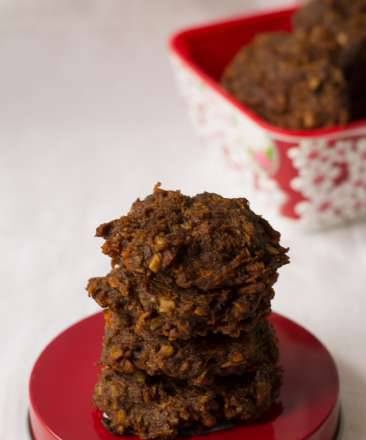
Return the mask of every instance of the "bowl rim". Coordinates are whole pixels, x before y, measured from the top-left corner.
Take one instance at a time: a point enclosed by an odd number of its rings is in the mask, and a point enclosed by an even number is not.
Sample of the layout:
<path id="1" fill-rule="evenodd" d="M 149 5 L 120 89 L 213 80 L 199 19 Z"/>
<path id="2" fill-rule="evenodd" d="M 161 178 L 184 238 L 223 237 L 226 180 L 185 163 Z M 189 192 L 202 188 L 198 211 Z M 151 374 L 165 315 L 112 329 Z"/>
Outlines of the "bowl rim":
<path id="1" fill-rule="evenodd" d="M 337 126 L 308 130 L 297 130 L 282 128 L 274 125 L 266 121 L 247 106 L 239 101 L 230 94 L 221 86 L 219 82 L 210 77 L 198 64 L 191 60 L 187 53 L 186 46 L 186 38 L 197 32 L 208 31 L 215 28 L 229 27 L 235 24 L 242 23 L 252 23 L 263 17 L 269 18 L 292 13 L 299 9 L 299 5 L 295 5 L 285 8 L 274 8 L 251 12 L 229 18 L 213 21 L 206 23 L 185 28 L 173 34 L 169 40 L 169 49 L 173 56 L 178 57 L 189 70 L 190 70 L 211 89 L 253 122 L 258 126 L 266 131 L 270 132 L 274 135 L 291 138 L 304 138 L 308 139 L 322 137 L 338 137 L 349 131 L 353 132 L 358 129 L 366 129 L 366 118 L 351 122 L 343 126 Z"/>

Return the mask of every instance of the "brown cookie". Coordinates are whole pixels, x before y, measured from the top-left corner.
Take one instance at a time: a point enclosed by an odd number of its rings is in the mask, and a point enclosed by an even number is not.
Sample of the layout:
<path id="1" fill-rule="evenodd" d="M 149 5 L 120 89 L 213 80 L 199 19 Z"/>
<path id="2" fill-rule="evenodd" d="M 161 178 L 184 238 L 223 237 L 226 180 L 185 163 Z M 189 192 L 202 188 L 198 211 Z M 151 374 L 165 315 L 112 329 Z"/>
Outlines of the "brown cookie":
<path id="1" fill-rule="evenodd" d="M 280 234 L 271 227 L 268 222 L 250 210 L 247 199 L 227 199 L 216 194 L 204 193 L 189 198 L 178 191 L 164 191 L 157 184 L 152 195 L 142 201 L 136 200 L 128 214 L 118 219 L 100 226 L 97 230 L 97 235 L 106 239 L 102 250 L 112 258 L 112 264 L 129 273 L 144 275 L 146 279 L 153 279 L 158 275 L 171 281 L 179 288 L 195 288 L 205 291 L 221 288 L 249 285 L 253 282 L 266 282 L 267 276 L 288 262 L 285 249 L 279 245 Z"/>
<path id="2" fill-rule="evenodd" d="M 329 35 L 316 36 L 321 43 L 316 43 L 302 34 L 295 35 L 287 33 L 273 33 L 258 35 L 251 44 L 242 48 L 226 69 L 222 78 L 222 86 L 238 100 L 249 107 L 260 116 L 269 122 L 280 127 L 297 130 L 321 128 L 348 123 L 350 116 L 350 108 L 348 100 L 348 87 L 341 69 L 332 62 L 330 54 L 337 50 L 338 46 Z"/>
<path id="3" fill-rule="evenodd" d="M 329 34 L 338 47 L 338 48 L 331 53 L 331 60 L 342 70 L 348 86 L 348 95 L 350 106 L 350 111 L 351 119 L 355 120 L 366 117 L 366 93 L 364 85 L 364 80 L 366 73 L 366 0 L 341 0 L 335 1 L 317 0 L 311 2 L 303 7 L 295 14 L 294 21 L 294 25 L 297 33 L 304 34 L 306 40 L 316 40 L 315 45 L 319 48 L 319 38 L 316 36 Z"/>
<path id="4" fill-rule="evenodd" d="M 205 386 L 213 382 L 216 376 L 238 375 L 254 371 L 262 364 L 266 363 L 275 364 L 278 360 L 278 353 L 276 337 L 270 324 L 264 320 L 259 323 L 252 332 L 242 335 L 238 338 L 232 338 L 224 336 L 211 335 L 207 337 L 200 337 L 185 341 L 176 341 L 172 342 L 163 337 L 157 337 L 153 332 L 143 338 L 137 336 L 129 319 L 114 312 L 105 311 L 106 326 L 102 359 L 102 363 L 119 372 L 131 374 L 138 370 L 143 370 L 152 376 L 157 375 L 164 375 L 176 379 L 185 380 L 195 386 Z"/>
<path id="5" fill-rule="evenodd" d="M 182 382 L 168 381 L 164 378 L 152 378 L 140 371 L 136 372 L 132 375 L 119 374 L 108 368 L 103 370 L 100 380 L 95 389 L 95 394 L 94 398 L 96 405 L 104 414 L 104 423 L 109 430 L 118 434 L 134 434 L 147 439 L 171 439 L 184 429 L 192 427 L 198 428 L 212 428 L 219 423 L 230 420 L 250 422 L 260 419 L 271 407 L 278 397 L 280 378 L 280 372 L 276 366 L 262 366 L 257 372 L 242 377 L 226 378 L 212 385 L 208 388 L 198 388 Z"/>
<path id="6" fill-rule="evenodd" d="M 120 272 L 117 278 L 111 274 L 105 277 L 90 279 L 87 288 L 90 296 L 94 298 L 102 307 L 111 309 L 120 314 L 128 315 L 134 324 L 134 330 L 137 335 L 143 336 L 151 333 L 157 336 L 164 336 L 171 340 L 183 339 L 187 340 L 197 336 L 204 336 L 214 333 L 238 337 L 242 331 L 251 331 L 264 316 L 268 315 L 271 309 L 271 300 L 274 294 L 273 289 L 267 287 L 262 283 L 256 283 L 251 286 L 220 289 L 204 291 L 194 288 L 186 289 L 178 288 L 173 284 L 166 284 L 166 278 L 161 283 L 158 276 L 146 286 L 143 276 L 139 278 L 129 275 L 127 282 Z"/>
<path id="7" fill-rule="evenodd" d="M 341 29 L 345 22 L 349 19 L 366 13 L 366 0 L 312 0 L 301 7 L 294 15 L 294 26 L 296 30 L 303 30 L 308 31 L 317 26 L 322 26 L 337 32 Z"/>

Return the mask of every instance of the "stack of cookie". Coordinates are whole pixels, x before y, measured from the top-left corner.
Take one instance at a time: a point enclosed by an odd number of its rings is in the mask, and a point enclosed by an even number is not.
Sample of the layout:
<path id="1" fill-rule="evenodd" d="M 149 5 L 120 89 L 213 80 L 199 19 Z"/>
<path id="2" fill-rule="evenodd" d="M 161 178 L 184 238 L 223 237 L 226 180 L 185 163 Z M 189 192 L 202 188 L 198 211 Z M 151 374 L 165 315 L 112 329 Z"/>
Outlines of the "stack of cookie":
<path id="1" fill-rule="evenodd" d="M 245 199 L 226 199 L 215 194 L 204 193 L 193 197 L 184 196 L 179 191 L 164 191 L 157 185 L 153 194 L 142 201 L 136 201 L 127 215 L 99 227 L 96 235 L 106 239 L 102 250 L 112 258 L 112 270 L 104 277 L 90 279 L 87 292 L 105 309 L 105 334 L 102 358 L 102 373 L 95 391 L 95 403 L 104 414 L 103 419 L 106 427 L 117 434 L 134 433 L 144 438 L 171 438 L 187 428 L 198 430 L 212 427 L 226 421 L 255 421 L 271 408 L 278 395 L 280 380 L 277 343 L 273 329 L 266 319 L 268 315 L 278 268 L 289 261 L 285 250 L 279 243 L 279 234 L 263 219 L 253 213 Z"/>

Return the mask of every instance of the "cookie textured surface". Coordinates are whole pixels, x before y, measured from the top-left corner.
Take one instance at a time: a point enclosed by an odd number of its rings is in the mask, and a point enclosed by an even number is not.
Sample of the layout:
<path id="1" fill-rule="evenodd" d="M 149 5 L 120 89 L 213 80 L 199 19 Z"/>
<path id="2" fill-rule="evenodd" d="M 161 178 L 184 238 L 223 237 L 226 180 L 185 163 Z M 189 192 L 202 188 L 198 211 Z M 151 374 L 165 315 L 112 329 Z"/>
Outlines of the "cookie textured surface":
<path id="1" fill-rule="evenodd" d="M 256 113 L 267 121 L 277 126 L 297 130 L 318 128 L 344 124 L 348 122 L 350 117 L 350 109 L 348 99 L 348 87 L 342 70 L 330 61 L 329 53 L 337 49 L 336 43 L 330 38 L 325 40 L 325 36 L 320 40 L 322 44 L 317 45 L 311 40 L 306 37 L 297 37 L 288 33 L 271 33 L 257 36 L 251 44 L 242 48 L 229 65 L 225 71 L 222 80 L 223 87 L 237 99 L 248 106 Z"/>
<path id="2" fill-rule="evenodd" d="M 217 376 L 239 375 L 255 371 L 262 364 L 276 364 L 278 360 L 278 354 L 277 341 L 271 325 L 265 320 L 259 323 L 252 332 L 243 334 L 238 338 L 232 338 L 224 336 L 199 337 L 186 341 L 176 341 L 172 342 L 163 337 L 158 337 L 153 333 L 142 338 L 136 334 L 130 320 L 114 312 L 107 311 L 105 315 L 106 325 L 102 363 L 121 373 L 133 374 L 136 370 L 142 370 L 151 376 L 158 375 L 164 375 L 176 379 L 185 380 L 196 386 L 204 386 L 214 382 Z"/>
<path id="3" fill-rule="evenodd" d="M 243 376 L 233 382 L 225 379 L 218 382 L 206 389 L 194 387 L 182 382 L 176 382 L 162 378 L 152 378 L 141 371 L 136 372 L 132 375 L 120 374 L 108 368 L 104 369 L 99 382 L 95 390 L 95 402 L 104 414 L 104 422 L 108 429 L 118 434 L 135 434 L 142 438 L 155 439 L 172 439 L 186 428 L 193 427 L 200 429 L 211 428 L 221 422 L 228 421 L 235 421 L 252 422 L 258 420 L 272 405 L 278 396 L 280 381 L 280 374 L 278 369 L 268 366 L 263 366 L 254 373 Z"/>
<path id="4" fill-rule="evenodd" d="M 143 277 L 123 276 L 120 271 L 117 276 L 114 269 L 107 277 L 92 278 L 88 284 L 88 292 L 102 307 L 125 313 L 135 322 L 135 332 L 140 335 L 153 333 L 158 336 L 167 336 L 170 340 L 187 339 L 198 336 L 203 336 L 213 333 L 222 334 L 238 337 L 242 331 L 251 331 L 261 319 L 271 311 L 271 300 L 274 295 L 273 289 L 264 285 L 263 281 L 249 286 L 217 289 L 206 291 L 194 288 L 185 289 L 179 288 L 172 282 L 158 276 L 148 281 Z M 277 274 L 271 274 L 271 283 L 277 278 Z"/>
<path id="5" fill-rule="evenodd" d="M 143 274 L 148 278 L 160 273 L 168 277 L 180 288 L 197 288 L 203 291 L 232 286 L 250 286 L 257 282 L 267 282 L 268 274 L 275 271 L 287 261 L 285 250 L 279 244 L 280 235 L 271 227 L 267 221 L 250 210 L 248 201 L 244 198 L 228 199 L 215 194 L 205 193 L 192 197 L 187 196 L 178 191 L 166 191 L 157 186 L 152 194 L 142 201 L 136 201 L 127 215 L 108 223 L 101 225 L 97 230 L 97 235 L 106 239 L 102 250 L 112 258 L 112 264 L 122 267 L 125 272 Z"/>
<path id="6" fill-rule="evenodd" d="M 329 33 L 332 37 L 335 45 L 337 45 L 337 51 L 333 51 L 331 61 L 341 69 L 348 85 L 349 92 L 350 114 L 353 121 L 361 118 L 366 117 L 366 94 L 363 82 L 366 74 L 366 0 L 355 0 L 351 1 L 345 0 L 332 1 L 322 0 L 316 0 L 309 3 L 302 8 L 295 14 L 294 21 L 295 33 L 302 33 L 308 38 L 312 38 L 312 35 Z"/>
<path id="7" fill-rule="evenodd" d="M 308 2 L 297 11 L 294 16 L 294 26 L 296 30 L 304 30 L 308 31 L 317 26 L 326 27 L 336 32 L 339 31 L 347 20 L 361 14 L 366 14 L 366 0 L 313 0 Z"/>

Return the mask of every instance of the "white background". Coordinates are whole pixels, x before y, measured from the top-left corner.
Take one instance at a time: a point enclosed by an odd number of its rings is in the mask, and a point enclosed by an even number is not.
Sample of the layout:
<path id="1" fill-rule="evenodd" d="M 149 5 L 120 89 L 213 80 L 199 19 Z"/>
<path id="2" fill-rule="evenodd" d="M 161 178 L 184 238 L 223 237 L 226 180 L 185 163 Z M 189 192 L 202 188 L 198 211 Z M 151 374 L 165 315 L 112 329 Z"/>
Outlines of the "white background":
<path id="1" fill-rule="evenodd" d="M 27 382 L 32 364 L 44 346 L 60 331 L 98 308 L 86 295 L 84 287 L 89 277 L 105 274 L 109 261 L 99 252 L 100 240 L 93 238 L 96 225 L 125 213 L 133 199 L 148 194 L 159 179 L 166 188 L 180 189 L 191 194 L 205 190 L 219 192 L 227 196 L 247 194 L 238 177 L 226 170 L 219 156 L 200 145 L 187 117 L 184 105 L 177 92 L 167 56 L 166 41 L 171 32 L 183 26 L 238 13 L 250 8 L 281 4 L 275 1 L 223 0 L 17 0 L 0 2 L 0 242 L 1 249 L 0 390 L 0 440 L 26 440 Z M 366 224 L 319 233 L 305 234 L 279 219 L 272 220 L 283 232 L 284 242 L 291 247 L 292 265 L 283 268 L 273 308 L 297 320 L 318 335 L 331 350 L 340 368 L 345 425 L 344 439 L 361 440 L 366 438 L 366 356 L 365 352 L 366 272 Z"/>

